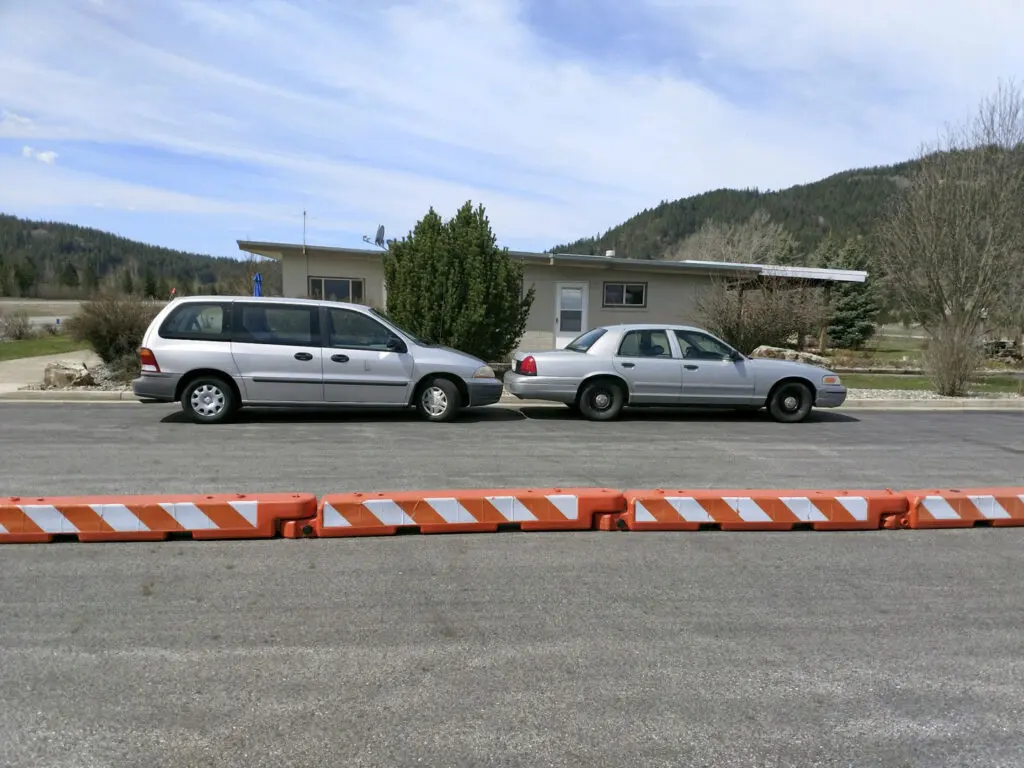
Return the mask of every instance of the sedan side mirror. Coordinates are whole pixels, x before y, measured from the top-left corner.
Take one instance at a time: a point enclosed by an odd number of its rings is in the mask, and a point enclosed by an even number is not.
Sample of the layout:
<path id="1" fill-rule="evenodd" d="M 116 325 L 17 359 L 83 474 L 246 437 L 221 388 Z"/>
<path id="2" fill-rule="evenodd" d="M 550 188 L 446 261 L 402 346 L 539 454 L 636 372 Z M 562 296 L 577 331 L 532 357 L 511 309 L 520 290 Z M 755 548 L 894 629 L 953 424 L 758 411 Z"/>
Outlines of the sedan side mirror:
<path id="1" fill-rule="evenodd" d="M 729 355 L 729 359 L 734 362 L 738 362 L 744 359 L 743 355 L 737 350 L 732 349 Z"/>

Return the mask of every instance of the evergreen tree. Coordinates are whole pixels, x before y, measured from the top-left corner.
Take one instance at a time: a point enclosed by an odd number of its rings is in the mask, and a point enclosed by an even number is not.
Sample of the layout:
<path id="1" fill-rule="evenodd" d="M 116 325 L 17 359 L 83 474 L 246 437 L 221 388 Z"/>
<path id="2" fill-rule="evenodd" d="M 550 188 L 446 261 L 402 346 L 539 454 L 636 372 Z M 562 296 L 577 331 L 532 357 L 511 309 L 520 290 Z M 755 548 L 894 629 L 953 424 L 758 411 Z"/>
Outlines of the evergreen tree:
<path id="1" fill-rule="evenodd" d="M 144 276 L 144 283 L 143 292 L 145 297 L 153 299 L 157 297 L 158 289 L 157 280 L 153 272 L 147 269 Z"/>
<path id="2" fill-rule="evenodd" d="M 509 256 L 507 249 L 498 247 L 483 205 L 474 208 L 468 200 L 452 219 L 445 223 L 432 207 L 405 238 L 392 242 L 383 260 L 388 299 L 386 311 L 392 320 L 415 334 L 493 362 L 503 360 L 521 339 L 534 297 L 533 287 L 523 293 L 523 264 Z"/>
<path id="3" fill-rule="evenodd" d="M 122 292 L 126 295 L 133 295 L 135 291 L 135 284 L 130 267 L 126 266 L 122 274 L 121 286 Z"/>
<path id="4" fill-rule="evenodd" d="M 870 275 L 865 283 L 836 283 L 832 290 L 832 304 L 831 319 L 827 331 L 830 340 L 835 347 L 850 349 L 859 349 L 873 336 L 877 328 L 876 324 L 881 308 L 881 304 L 875 280 Z M 827 266 L 838 269 L 867 270 L 870 258 L 858 240 L 851 237 L 839 251 L 833 262 Z"/>
<path id="5" fill-rule="evenodd" d="M 80 280 L 78 272 L 73 263 L 67 260 L 62 267 L 60 275 L 60 281 L 63 286 L 73 288 L 79 286 Z"/>

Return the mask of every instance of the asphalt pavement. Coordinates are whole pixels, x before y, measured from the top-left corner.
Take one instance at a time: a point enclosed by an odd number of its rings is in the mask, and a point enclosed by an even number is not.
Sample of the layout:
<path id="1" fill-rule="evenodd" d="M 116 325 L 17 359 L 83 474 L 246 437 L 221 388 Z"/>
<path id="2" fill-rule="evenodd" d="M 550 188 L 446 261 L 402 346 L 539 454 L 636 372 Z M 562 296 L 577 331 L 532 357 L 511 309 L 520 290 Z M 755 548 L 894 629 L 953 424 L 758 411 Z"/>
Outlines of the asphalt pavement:
<path id="1" fill-rule="evenodd" d="M 862 533 L 521 533 L 285 541 L 0 546 L 0 765 L 6 768 L 122 766 L 550 766 L 1018 766 L 1024 763 L 1024 583 L 1024 530 L 987 528 L 961 531 L 885 531 Z M 239 423 L 215 427 L 189 425 L 170 407 L 111 404 L 69 405 L 0 404 L 0 495 L 283 490 L 323 491 L 571 484 L 802 487 L 1024 484 L 1024 413 L 825 413 L 806 425 L 778 425 L 759 415 L 640 413 L 613 424 L 590 424 L 555 409 L 493 409 L 455 424 L 428 425 L 406 415 L 243 413 Z"/>
<path id="2" fill-rule="evenodd" d="M 1024 412 L 816 412 L 812 421 L 795 425 L 779 425 L 764 414 L 638 411 L 617 422 L 595 423 L 573 418 L 566 408 L 485 408 L 451 424 L 424 424 L 414 414 L 241 411 L 237 423 L 213 426 L 187 423 L 177 406 L 126 404 L 46 404 L 0 403 L 0 495 L 301 491 L 319 494 L 345 491 L 509 487 L 612 486 L 763 488 L 866 488 L 1024 484 Z"/>

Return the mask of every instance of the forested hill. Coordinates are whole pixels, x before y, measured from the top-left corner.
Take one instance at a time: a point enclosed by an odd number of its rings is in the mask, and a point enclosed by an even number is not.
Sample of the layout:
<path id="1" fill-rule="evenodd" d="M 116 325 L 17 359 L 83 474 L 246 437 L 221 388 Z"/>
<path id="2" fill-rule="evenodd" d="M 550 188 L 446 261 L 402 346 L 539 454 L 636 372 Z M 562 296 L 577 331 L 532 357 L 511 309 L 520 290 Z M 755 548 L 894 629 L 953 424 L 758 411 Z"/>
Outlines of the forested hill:
<path id="1" fill-rule="evenodd" d="M 913 161 L 896 165 L 846 171 L 813 183 L 770 192 L 722 189 L 670 202 L 664 202 L 652 209 L 647 209 L 598 237 L 585 238 L 569 244 L 555 246 L 552 250 L 558 252 L 598 255 L 612 248 L 620 258 L 661 259 L 676 245 L 695 232 L 709 219 L 724 223 L 736 223 L 747 220 L 759 209 L 765 210 L 774 222 L 782 225 L 795 237 L 804 253 L 811 253 L 830 230 L 838 238 L 870 233 L 900 182 L 916 165 Z"/>
<path id="2" fill-rule="evenodd" d="M 52 298 L 86 298 L 102 287 L 166 296 L 172 287 L 181 295 L 192 293 L 248 293 L 251 267 L 242 260 L 179 251 L 138 242 L 103 231 L 57 222 L 31 221 L 0 213 L 0 296 Z M 280 265 L 274 261 L 259 264 L 267 293 L 280 289 Z"/>

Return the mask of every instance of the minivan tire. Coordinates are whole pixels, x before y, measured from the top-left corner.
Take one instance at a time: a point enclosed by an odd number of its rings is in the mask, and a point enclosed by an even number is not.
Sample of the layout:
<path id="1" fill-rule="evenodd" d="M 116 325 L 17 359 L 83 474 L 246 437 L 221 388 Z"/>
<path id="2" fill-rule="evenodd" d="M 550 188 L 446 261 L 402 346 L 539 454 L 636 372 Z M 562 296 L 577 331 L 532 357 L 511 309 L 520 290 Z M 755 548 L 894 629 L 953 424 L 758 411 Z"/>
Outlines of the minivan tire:
<path id="1" fill-rule="evenodd" d="M 181 407 L 191 421 L 201 424 L 210 424 L 221 423 L 229 419 L 237 409 L 238 405 L 234 390 L 224 379 L 214 376 L 201 376 L 189 382 L 182 393 Z"/>
<path id="2" fill-rule="evenodd" d="M 454 383 L 445 378 L 438 377 L 427 381 L 418 389 L 415 403 L 417 411 L 424 420 L 435 422 L 447 422 L 454 419 L 462 405 L 462 399 L 458 389 Z"/>

